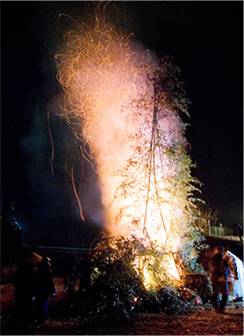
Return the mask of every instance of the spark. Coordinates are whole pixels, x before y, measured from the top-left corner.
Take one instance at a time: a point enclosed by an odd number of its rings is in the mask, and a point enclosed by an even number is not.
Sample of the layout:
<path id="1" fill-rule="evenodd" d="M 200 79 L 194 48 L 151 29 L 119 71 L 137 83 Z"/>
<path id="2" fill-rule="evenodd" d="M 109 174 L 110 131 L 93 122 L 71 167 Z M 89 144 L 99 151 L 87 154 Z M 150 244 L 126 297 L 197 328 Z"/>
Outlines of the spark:
<path id="1" fill-rule="evenodd" d="M 181 83 L 177 82 L 174 89 L 171 81 L 176 77 L 172 64 L 165 60 L 161 62 L 147 50 L 135 44 L 131 35 L 124 35 L 97 17 L 94 26 L 80 32 L 69 32 L 66 36 L 66 48 L 57 55 L 58 80 L 61 84 L 65 95 L 65 107 L 62 115 L 72 127 L 76 136 L 88 146 L 95 161 L 102 193 L 102 201 L 105 211 L 106 228 L 114 235 L 133 236 L 142 241 L 145 246 L 161 251 L 164 255 L 159 265 L 160 272 L 166 269 L 172 278 L 180 280 L 180 272 L 175 264 L 174 254 L 184 245 L 186 234 L 193 221 L 195 205 L 192 199 L 194 188 L 192 184 L 191 169 L 192 165 L 191 160 L 186 151 L 187 142 L 184 135 L 184 124 L 179 115 L 179 111 L 187 113 L 184 95 L 177 95 L 181 88 Z M 147 288 L 157 285 L 162 279 L 160 273 L 154 281 L 149 266 L 156 261 L 148 256 L 140 260 L 144 266 L 142 273 Z M 71 172 L 73 186 L 77 200 L 79 199 L 74 182 L 72 168 Z M 92 161 L 84 150 L 81 154 L 88 160 Z M 134 266 L 138 271 L 140 262 L 135 260 Z"/>
<path id="2" fill-rule="evenodd" d="M 85 220 L 83 213 L 81 202 L 79 197 L 75 184 L 74 177 L 73 166 L 71 169 L 71 177 L 72 185 L 75 196 L 76 199 L 78 204 L 80 216 L 80 218 L 82 221 L 86 221 Z"/>
<path id="3" fill-rule="evenodd" d="M 52 175 L 54 175 L 54 169 L 53 165 L 54 159 L 54 144 L 52 135 L 50 127 L 50 118 L 49 111 L 47 111 L 47 115 L 48 131 L 49 137 L 51 145 L 51 153 L 50 166 Z"/>

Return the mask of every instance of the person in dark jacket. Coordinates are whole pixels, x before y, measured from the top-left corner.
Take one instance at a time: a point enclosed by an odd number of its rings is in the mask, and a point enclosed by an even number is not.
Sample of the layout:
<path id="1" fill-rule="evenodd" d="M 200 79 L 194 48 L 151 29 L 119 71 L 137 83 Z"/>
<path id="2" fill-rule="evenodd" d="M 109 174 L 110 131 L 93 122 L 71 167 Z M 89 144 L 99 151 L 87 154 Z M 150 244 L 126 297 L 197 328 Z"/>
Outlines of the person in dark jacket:
<path id="1" fill-rule="evenodd" d="M 55 290 L 50 259 L 46 257 L 42 257 L 41 261 L 37 263 L 33 269 L 33 284 L 34 288 L 33 289 L 34 301 L 35 323 L 39 325 L 43 324 L 46 319 L 47 315 L 48 307 L 48 300 L 50 296 L 55 294 Z"/>
<path id="2" fill-rule="evenodd" d="M 15 329 L 25 330 L 34 327 L 34 321 L 39 324 L 43 323 L 45 321 L 47 310 L 47 305 L 48 297 L 55 292 L 50 261 L 50 260 L 34 252 L 28 246 L 22 246 L 19 252 L 20 258 L 20 263 L 15 275 L 14 288 L 15 286 L 15 299 L 11 325 Z"/>
<path id="3" fill-rule="evenodd" d="M 33 264 L 28 260 L 32 252 L 27 249 L 22 251 L 23 255 L 21 256 L 22 260 L 16 272 L 14 281 L 15 299 L 14 303 L 13 314 L 11 323 L 14 328 L 24 328 L 28 327 L 31 323 L 32 319 L 32 309 L 33 287 L 32 274 L 33 268 Z"/>

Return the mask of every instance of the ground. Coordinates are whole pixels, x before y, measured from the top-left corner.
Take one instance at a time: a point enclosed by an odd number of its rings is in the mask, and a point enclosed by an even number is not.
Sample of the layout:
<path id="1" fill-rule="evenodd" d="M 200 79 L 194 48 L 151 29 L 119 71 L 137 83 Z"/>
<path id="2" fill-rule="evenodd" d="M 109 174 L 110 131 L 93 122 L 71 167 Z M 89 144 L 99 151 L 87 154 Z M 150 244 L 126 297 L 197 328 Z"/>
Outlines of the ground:
<path id="1" fill-rule="evenodd" d="M 135 335 L 243 335 L 243 308 L 242 304 L 228 304 L 225 314 L 216 313 L 211 306 L 200 307 L 193 313 L 181 315 L 151 314 L 137 314 L 134 319 L 130 321 L 113 324 L 113 320 L 111 323 L 98 322 L 85 328 L 81 326 L 79 319 L 65 319 L 58 316 L 58 308 L 67 294 L 64 292 L 63 279 L 55 279 L 56 297 L 50 301 L 49 317 L 41 328 L 35 329 L 30 331 L 31 335 L 48 334 L 90 334 L 95 335 L 100 334 L 111 334 L 116 335 L 120 334 Z M 5 284 L 1 286 L 1 315 L 2 335 L 14 333 L 8 328 L 8 322 L 10 318 L 14 297 L 13 284 Z"/>

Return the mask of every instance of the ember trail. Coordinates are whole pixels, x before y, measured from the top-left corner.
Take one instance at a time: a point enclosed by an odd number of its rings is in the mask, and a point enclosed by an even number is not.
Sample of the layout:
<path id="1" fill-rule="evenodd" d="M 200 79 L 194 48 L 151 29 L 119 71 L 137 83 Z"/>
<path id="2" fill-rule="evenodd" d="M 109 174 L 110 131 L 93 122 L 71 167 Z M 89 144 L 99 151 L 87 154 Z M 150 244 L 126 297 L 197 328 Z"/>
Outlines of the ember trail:
<path id="1" fill-rule="evenodd" d="M 181 112 L 187 114 L 187 101 L 182 83 L 178 78 L 179 70 L 168 58 L 159 59 L 149 51 L 138 45 L 131 36 L 124 35 L 108 24 L 97 18 L 94 26 L 74 32 L 70 32 L 66 35 L 65 46 L 56 56 L 58 73 L 57 77 L 63 88 L 65 97 L 65 104 L 62 115 L 72 127 L 77 138 L 88 145 L 96 165 L 102 192 L 102 201 L 105 211 L 105 221 L 107 230 L 115 237 L 122 237 L 140 242 L 143 252 L 135 255 L 132 264 L 147 289 L 157 289 L 165 282 L 180 283 L 184 273 L 184 265 L 194 256 L 193 235 L 198 238 L 193 225 L 198 214 L 194 194 L 198 189 L 198 181 L 191 176 L 192 161 L 187 151 L 189 145 L 184 135 L 186 127 L 180 116 Z M 86 153 L 81 150 L 81 155 L 90 160 Z M 176 260 L 176 255 L 181 257 L 183 263 Z M 146 250 L 154 253 L 145 253 Z"/>

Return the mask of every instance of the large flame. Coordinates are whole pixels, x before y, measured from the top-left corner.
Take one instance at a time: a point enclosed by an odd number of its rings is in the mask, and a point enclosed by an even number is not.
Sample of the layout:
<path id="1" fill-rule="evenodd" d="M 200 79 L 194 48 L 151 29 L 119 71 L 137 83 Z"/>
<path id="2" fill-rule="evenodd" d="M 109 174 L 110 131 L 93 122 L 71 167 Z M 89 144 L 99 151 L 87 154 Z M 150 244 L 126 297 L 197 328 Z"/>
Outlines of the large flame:
<path id="1" fill-rule="evenodd" d="M 162 78 L 168 76 L 166 64 L 162 64 L 146 50 L 132 42 L 131 38 L 120 33 L 106 24 L 97 22 L 93 28 L 81 33 L 71 32 L 66 36 L 66 48 L 57 56 L 58 78 L 65 92 L 65 103 L 64 116 L 73 128 L 76 135 L 88 144 L 95 159 L 102 192 L 102 202 L 105 209 L 107 229 L 114 235 L 133 236 L 142 241 L 144 245 L 165 253 L 164 263 L 170 275 L 175 279 L 181 278 L 173 256 L 184 242 L 184 236 L 192 220 L 191 181 L 191 161 L 185 150 L 184 125 L 178 113 L 168 99 L 169 88 L 162 85 Z M 149 289 L 152 284 L 148 263 L 143 270 L 144 283 Z M 138 267 L 139 260 L 135 260 L 135 267 Z"/>

